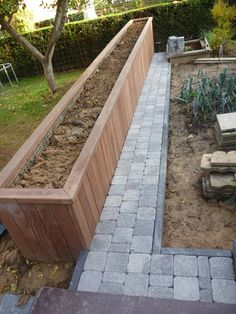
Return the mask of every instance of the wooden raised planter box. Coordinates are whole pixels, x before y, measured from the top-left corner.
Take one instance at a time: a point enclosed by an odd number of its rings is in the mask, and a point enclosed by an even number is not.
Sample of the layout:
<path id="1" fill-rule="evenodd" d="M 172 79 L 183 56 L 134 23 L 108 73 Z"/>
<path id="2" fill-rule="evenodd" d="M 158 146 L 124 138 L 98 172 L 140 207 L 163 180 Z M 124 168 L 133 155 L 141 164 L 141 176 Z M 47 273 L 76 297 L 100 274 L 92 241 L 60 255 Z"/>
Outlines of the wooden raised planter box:
<path id="1" fill-rule="evenodd" d="M 113 39 L 86 70 L 80 78 L 64 96 L 23 145 L 0 173 L 0 218 L 18 247 L 26 258 L 38 260 L 76 260 L 81 249 L 88 249 L 103 207 L 106 197 L 139 96 L 154 52 L 153 43 L 152 18 L 145 18 L 146 23 L 115 84 L 67 180 L 63 188 L 59 189 L 19 188 L 11 188 L 12 183 L 21 170 L 29 161 L 46 138 L 50 135 L 50 131 L 69 105 L 75 101 L 84 83 L 96 70 L 103 59 L 107 57 L 133 22 L 133 20 L 129 21 Z"/>

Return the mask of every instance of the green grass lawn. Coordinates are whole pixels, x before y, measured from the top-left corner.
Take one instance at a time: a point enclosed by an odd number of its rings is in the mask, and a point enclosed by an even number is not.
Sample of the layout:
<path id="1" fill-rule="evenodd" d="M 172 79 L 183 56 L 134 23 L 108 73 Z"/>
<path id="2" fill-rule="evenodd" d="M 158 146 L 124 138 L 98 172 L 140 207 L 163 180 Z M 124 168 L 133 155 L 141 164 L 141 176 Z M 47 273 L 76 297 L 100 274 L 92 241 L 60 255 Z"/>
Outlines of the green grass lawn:
<path id="1" fill-rule="evenodd" d="M 74 82 L 78 79 L 82 72 L 82 70 L 76 70 L 57 74 L 56 79 L 58 87 L 58 91 L 55 95 L 49 92 L 47 84 L 43 76 L 38 76 L 19 80 L 19 85 L 12 87 L 10 85 L 4 84 L 4 89 L 0 88 L 0 170 L 4 166 L 17 150 L 24 142 L 47 114 L 65 93 Z"/>

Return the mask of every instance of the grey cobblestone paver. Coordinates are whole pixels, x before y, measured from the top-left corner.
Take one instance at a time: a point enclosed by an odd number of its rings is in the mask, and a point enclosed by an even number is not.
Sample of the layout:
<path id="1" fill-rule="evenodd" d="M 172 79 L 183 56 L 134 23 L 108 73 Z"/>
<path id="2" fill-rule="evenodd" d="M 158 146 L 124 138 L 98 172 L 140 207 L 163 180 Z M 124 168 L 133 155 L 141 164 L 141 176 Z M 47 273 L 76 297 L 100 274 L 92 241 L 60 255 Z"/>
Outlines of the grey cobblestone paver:
<path id="1" fill-rule="evenodd" d="M 234 278 L 232 258 L 218 257 L 152 254 L 154 223 L 158 211 L 157 202 L 162 142 L 164 115 L 168 82 L 168 75 L 170 67 L 163 54 L 155 54 L 139 100 L 133 118 L 108 194 L 99 222 L 97 226 L 78 286 L 78 290 L 138 296 L 145 296 L 159 298 L 173 298 L 181 300 L 191 300 L 205 302 L 236 303 L 236 284 Z"/>
<path id="2" fill-rule="evenodd" d="M 197 278 L 193 277 L 175 277 L 174 280 L 174 298 L 177 299 L 182 300 L 197 301 L 200 299 L 199 286 L 199 282 Z"/>
<path id="3" fill-rule="evenodd" d="M 195 256 L 177 255 L 174 258 L 174 274 L 175 276 L 190 277 L 198 276 L 197 257 Z"/>
<path id="4" fill-rule="evenodd" d="M 211 258 L 210 259 L 210 273 L 212 278 L 225 279 L 234 279 L 234 272 L 233 265 L 233 261 L 231 258 L 221 257 L 213 257 Z"/>

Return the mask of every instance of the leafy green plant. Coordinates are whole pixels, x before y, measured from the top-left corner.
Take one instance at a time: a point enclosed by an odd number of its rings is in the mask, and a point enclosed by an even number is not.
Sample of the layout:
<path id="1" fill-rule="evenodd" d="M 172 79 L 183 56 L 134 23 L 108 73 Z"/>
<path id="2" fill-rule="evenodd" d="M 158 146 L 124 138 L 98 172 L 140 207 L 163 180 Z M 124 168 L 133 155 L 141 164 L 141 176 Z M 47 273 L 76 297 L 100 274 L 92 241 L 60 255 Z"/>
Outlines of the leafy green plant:
<path id="1" fill-rule="evenodd" d="M 215 26 L 212 30 L 205 34 L 213 50 L 218 51 L 221 45 L 229 46 L 232 42 L 232 37 L 236 34 L 235 27 L 234 23 L 236 19 L 236 5 L 229 5 L 226 1 L 222 0 L 217 0 L 211 10 L 212 15 L 215 25 Z"/>
<path id="2" fill-rule="evenodd" d="M 205 121 L 214 119 L 216 114 L 223 113 L 232 112 L 236 111 L 236 75 L 230 74 L 226 68 L 217 76 L 211 79 L 204 71 L 200 70 L 199 71 L 196 77 L 191 76 L 185 81 L 182 87 L 180 97 L 176 97 L 177 100 L 184 103 L 188 106 L 189 111 L 192 111 L 193 117 L 195 121 L 198 120 Z"/>

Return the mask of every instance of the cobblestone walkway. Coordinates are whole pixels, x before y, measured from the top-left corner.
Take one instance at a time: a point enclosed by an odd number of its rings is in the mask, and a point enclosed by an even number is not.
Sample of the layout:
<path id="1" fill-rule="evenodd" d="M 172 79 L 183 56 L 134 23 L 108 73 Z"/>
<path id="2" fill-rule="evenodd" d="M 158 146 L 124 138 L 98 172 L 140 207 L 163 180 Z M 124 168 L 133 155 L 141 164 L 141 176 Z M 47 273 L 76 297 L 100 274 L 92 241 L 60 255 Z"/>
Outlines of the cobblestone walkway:
<path id="1" fill-rule="evenodd" d="M 154 55 L 126 140 L 106 201 L 101 217 L 96 229 L 96 233 L 93 239 L 78 286 L 78 290 L 139 296 L 147 296 L 161 298 L 173 298 L 181 300 L 198 300 L 207 302 L 236 303 L 236 283 L 234 279 L 233 263 L 230 257 L 216 257 L 177 255 L 152 254 L 154 224 L 157 210 L 156 205 L 157 201 L 158 185 L 164 114 L 168 85 L 170 66 L 162 52 Z"/>

